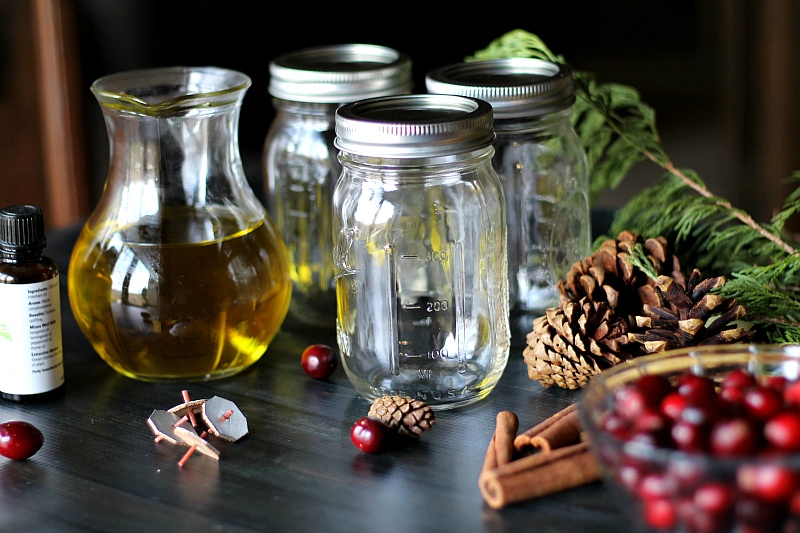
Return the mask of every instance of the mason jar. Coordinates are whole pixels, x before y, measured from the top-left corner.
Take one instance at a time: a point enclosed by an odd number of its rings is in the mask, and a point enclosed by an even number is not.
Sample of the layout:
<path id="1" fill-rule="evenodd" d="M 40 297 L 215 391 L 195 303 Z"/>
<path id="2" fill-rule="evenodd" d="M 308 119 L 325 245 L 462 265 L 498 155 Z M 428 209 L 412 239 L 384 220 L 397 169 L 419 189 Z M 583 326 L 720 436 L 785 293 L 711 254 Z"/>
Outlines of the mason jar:
<path id="1" fill-rule="evenodd" d="M 366 98 L 411 92 L 411 61 L 405 54 L 383 46 L 363 44 L 342 44 L 301 49 L 278 57 L 271 62 L 269 91 L 276 113 L 266 137 L 263 153 L 263 164 L 267 207 L 275 222 L 288 249 L 293 288 L 288 321 L 333 329 L 335 321 L 335 286 L 332 263 L 331 220 L 331 200 L 334 184 L 341 170 L 334 145 L 334 111 L 342 104 Z"/>
<path id="2" fill-rule="evenodd" d="M 591 232 L 588 173 L 586 155 L 571 121 L 575 99 L 572 72 L 568 66 L 532 58 L 511 58 L 460 63 L 441 67 L 427 74 L 426 85 L 428 93 L 461 95 L 483 99 L 493 106 L 496 137 L 493 165 L 503 184 L 507 208 L 509 287 L 512 314 L 543 314 L 545 310 L 558 304 L 557 281 L 565 275 L 572 264 L 590 254 Z"/>
<path id="3" fill-rule="evenodd" d="M 437 410 L 466 405 L 486 397 L 497 383 L 507 363 L 510 343 L 505 207 L 501 183 L 491 164 L 494 137 L 491 106 L 482 100 L 458 96 L 417 94 L 369 99 L 345 105 L 336 111 L 336 145 L 343 170 L 333 193 L 334 267 L 337 297 L 337 337 L 343 369 L 359 394 L 368 399 L 390 394 L 407 395 L 424 401 Z"/>

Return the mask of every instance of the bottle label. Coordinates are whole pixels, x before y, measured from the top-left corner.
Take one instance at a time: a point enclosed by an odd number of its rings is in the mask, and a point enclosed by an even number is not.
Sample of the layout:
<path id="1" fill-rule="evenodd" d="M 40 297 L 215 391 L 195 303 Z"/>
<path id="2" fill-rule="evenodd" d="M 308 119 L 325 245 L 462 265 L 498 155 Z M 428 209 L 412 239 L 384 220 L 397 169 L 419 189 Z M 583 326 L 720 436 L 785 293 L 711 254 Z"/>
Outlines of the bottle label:
<path id="1" fill-rule="evenodd" d="M 54 278 L 41 282 L 26 284 L 0 284 L 0 369 L 0 391 L 8 394 L 27 395 L 48 392 L 64 383 L 59 277 L 57 273 Z"/>

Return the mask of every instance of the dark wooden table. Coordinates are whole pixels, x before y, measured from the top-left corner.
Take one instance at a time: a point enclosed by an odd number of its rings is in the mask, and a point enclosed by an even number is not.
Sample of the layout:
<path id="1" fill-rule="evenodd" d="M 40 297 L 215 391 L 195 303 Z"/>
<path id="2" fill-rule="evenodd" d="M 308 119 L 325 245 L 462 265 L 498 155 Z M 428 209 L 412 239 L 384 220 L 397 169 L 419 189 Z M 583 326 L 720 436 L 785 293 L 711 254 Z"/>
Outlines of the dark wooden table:
<path id="1" fill-rule="evenodd" d="M 28 461 L 16 462 L 0 457 L 0 531 L 31 532 L 251 532 L 255 531 L 378 532 L 618 532 L 630 529 L 608 490 L 599 482 L 495 511 L 484 504 L 476 483 L 498 410 L 511 410 L 519 416 L 521 430 L 532 426 L 577 399 L 577 393 L 561 389 L 546 389 L 528 378 L 521 354 L 524 332 L 517 331 L 510 360 L 501 382 L 485 401 L 457 410 L 438 412 L 435 426 L 413 445 L 374 455 L 362 454 L 349 440 L 350 426 L 368 411 L 369 403 L 356 394 L 340 367 L 329 380 L 319 381 L 306 377 L 299 364 L 301 351 L 310 342 L 336 343 L 330 333 L 298 329 L 281 331 L 259 363 L 237 376 L 214 382 L 158 384 L 141 382 L 118 375 L 99 358 L 78 328 L 71 313 L 66 293 L 67 262 L 78 228 L 50 234 L 47 252 L 61 266 L 66 392 L 64 399 L 42 405 L 21 405 L 0 401 L 0 421 L 19 419 L 35 424 L 45 434 L 45 446 Z M 236 403 L 248 419 L 249 436 L 235 443 L 208 438 L 222 452 L 218 462 L 196 453 L 182 469 L 177 463 L 187 448 L 164 443 L 156 444 L 146 422 L 153 409 L 167 409 L 182 402 L 181 390 L 186 389 L 194 399 L 222 396 Z"/>

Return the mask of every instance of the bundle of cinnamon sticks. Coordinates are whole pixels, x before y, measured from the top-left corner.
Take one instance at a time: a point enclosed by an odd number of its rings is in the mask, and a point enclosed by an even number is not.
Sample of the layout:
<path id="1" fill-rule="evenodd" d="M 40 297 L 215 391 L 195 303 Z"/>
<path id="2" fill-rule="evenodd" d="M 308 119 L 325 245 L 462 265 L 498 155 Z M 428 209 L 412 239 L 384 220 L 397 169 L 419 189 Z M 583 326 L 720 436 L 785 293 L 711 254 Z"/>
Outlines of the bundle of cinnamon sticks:
<path id="1" fill-rule="evenodd" d="M 589 449 L 588 444 L 582 434 L 574 403 L 539 424 L 518 435 L 519 423 L 517 415 L 509 411 L 500 411 L 496 417 L 496 428 L 488 447 L 479 479 L 479 486 L 484 499 L 491 508 L 498 509 L 510 504 L 546 495 L 594 481 L 600 479 L 600 470 Z"/>

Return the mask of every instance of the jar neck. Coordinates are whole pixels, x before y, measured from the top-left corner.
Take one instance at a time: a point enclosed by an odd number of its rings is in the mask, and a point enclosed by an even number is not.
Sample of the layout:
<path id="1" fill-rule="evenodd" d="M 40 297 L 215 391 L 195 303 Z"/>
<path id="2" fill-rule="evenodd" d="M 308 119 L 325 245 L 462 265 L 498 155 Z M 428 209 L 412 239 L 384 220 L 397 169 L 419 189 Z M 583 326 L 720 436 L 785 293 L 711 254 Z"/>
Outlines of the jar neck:
<path id="1" fill-rule="evenodd" d="M 239 106 L 225 110 L 219 109 L 215 113 L 178 116 L 157 117 L 120 113 L 104 108 L 104 115 L 110 143 L 110 177 L 124 177 L 131 180 L 146 179 L 159 179 L 161 188 L 179 184 L 193 184 L 192 188 L 212 177 L 226 177 L 241 166 L 237 132 L 238 126 Z"/>
<path id="2" fill-rule="evenodd" d="M 431 157 L 397 158 L 375 157 L 343 151 L 339 152 L 339 159 L 343 166 L 363 171 L 380 172 L 394 171 L 405 172 L 445 172 L 458 171 L 466 167 L 490 164 L 496 150 L 490 145 L 476 150 L 443 156 Z"/>
<path id="3" fill-rule="evenodd" d="M 264 210 L 247 182 L 238 146 L 238 124 L 240 107 L 238 104 L 162 116 L 152 116 L 123 112 L 103 107 L 109 142 L 109 168 L 104 191 L 93 217 L 97 219 L 111 217 L 121 222 L 132 222 L 161 212 L 166 208 L 187 208 L 205 210 L 216 208 L 237 212 L 242 221 L 252 221 L 263 217 Z"/>
<path id="4" fill-rule="evenodd" d="M 272 98 L 273 108 L 279 113 L 286 113 L 300 115 L 305 115 L 317 117 L 322 116 L 333 120 L 335 116 L 335 111 L 342 104 L 336 103 L 316 103 L 286 100 L 279 98 Z"/>
<path id="5" fill-rule="evenodd" d="M 571 106 L 562 110 L 550 113 L 540 115 L 511 117 L 495 116 L 493 124 L 496 134 L 508 133 L 534 132 L 567 127 L 572 128 L 571 122 L 573 111 Z"/>

